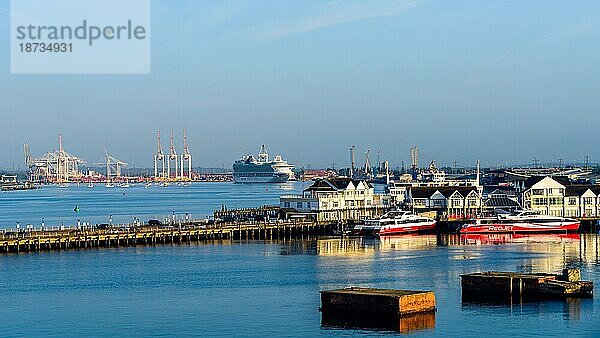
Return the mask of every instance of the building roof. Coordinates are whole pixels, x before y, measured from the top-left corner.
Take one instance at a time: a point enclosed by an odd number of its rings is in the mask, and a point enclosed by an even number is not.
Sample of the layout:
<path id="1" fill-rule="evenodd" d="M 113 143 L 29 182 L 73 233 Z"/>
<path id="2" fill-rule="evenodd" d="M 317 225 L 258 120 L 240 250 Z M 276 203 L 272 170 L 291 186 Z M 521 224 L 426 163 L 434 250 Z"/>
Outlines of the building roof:
<path id="1" fill-rule="evenodd" d="M 565 176 L 533 176 L 524 181 L 524 185 L 526 189 L 530 188 L 541 181 L 546 178 L 550 178 L 560 184 L 566 187 L 567 186 L 573 185 L 573 184 L 569 178 Z"/>
<path id="2" fill-rule="evenodd" d="M 371 184 L 365 181 L 357 180 L 345 177 L 340 177 L 338 178 L 330 178 L 320 179 L 316 181 L 312 185 L 305 189 L 305 191 L 332 191 L 343 190 L 347 189 L 351 182 L 356 188 L 362 181 L 367 188 L 371 188 L 372 186 Z"/>
<path id="3" fill-rule="evenodd" d="M 320 179 L 316 181 L 311 185 L 303 191 L 335 191 L 337 190 L 335 186 L 331 184 L 328 180 L 324 179 Z"/>
<path id="4" fill-rule="evenodd" d="M 493 194 L 502 194 L 510 196 L 516 196 L 516 190 L 515 188 L 511 186 L 501 185 L 487 185 L 483 186 L 483 195 L 486 196 Z"/>
<path id="5" fill-rule="evenodd" d="M 489 198 L 485 200 L 484 201 L 484 205 L 487 207 L 501 208 L 506 207 L 510 207 L 508 208 L 515 207 L 520 207 L 519 203 L 513 200 L 506 197 L 492 197 L 494 198 Z"/>
<path id="6" fill-rule="evenodd" d="M 526 188 L 530 188 L 541 181 L 542 180 L 548 176 L 533 176 L 528 178 L 527 178 L 524 183 L 524 185 Z"/>
<path id="7" fill-rule="evenodd" d="M 598 193 L 592 190 L 593 186 L 587 185 L 570 185 L 565 188 L 565 196 L 582 196 L 588 189 L 593 191 L 596 195 Z"/>
<path id="8" fill-rule="evenodd" d="M 551 178 L 558 182 L 559 183 L 565 186 L 573 185 L 570 179 L 566 176 L 552 176 Z"/>
<path id="9" fill-rule="evenodd" d="M 440 187 L 411 187 L 411 192 L 412 198 L 429 198 L 438 191 L 445 197 L 448 198 L 457 191 L 464 197 L 473 191 L 477 192 L 477 188 L 473 186 L 469 187 L 459 186 L 444 186 Z"/>

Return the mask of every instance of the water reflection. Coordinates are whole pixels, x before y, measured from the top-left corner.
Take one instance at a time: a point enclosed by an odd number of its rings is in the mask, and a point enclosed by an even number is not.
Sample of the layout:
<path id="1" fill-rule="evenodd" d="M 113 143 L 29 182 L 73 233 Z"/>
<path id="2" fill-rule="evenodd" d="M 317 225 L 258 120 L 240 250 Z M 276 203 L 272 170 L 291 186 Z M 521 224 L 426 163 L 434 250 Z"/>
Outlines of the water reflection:
<path id="1" fill-rule="evenodd" d="M 543 259 L 561 260 L 562 264 L 548 264 L 554 267 L 585 264 L 598 264 L 600 260 L 600 239 L 598 234 L 470 234 L 466 235 L 452 234 L 444 235 L 409 235 L 383 236 L 379 238 L 365 237 L 314 239 L 308 247 L 304 244 L 295 244 L 285 248 L 286 254 L 290 254 L 294 251 L 304 254 L 315 254 L 321 256 L 372 256 L 380 252 L 393 251 L 427 250 L 437 247 L 463 247 L 467 249 L 471 247 L 477 247 L 504 246 L 516 248 L 524 253 L 530 253 L 535 259 L 535 254 L 543 254 Z M 535 267 L 526 264 L 522 266 L 524 272 Z M 472 254 L 477 257 L 476 253 Z"/>
<path id="2" fill-rule="evenodd" d="M 499 317 L 520 314 L 525 314 L 528 316 L 538 316 L 542 315 L 546 316 L 555 314 L 561 315 L 564 320 L 581 320 L 583 311 L 589 311 L 593 306 L 593 299 L 589 298 L 567 298 L 560 300 L 547 300 L 541 301 L 532 299 L 528 300 L 520 299 L 515 299 L 511 297 L 499 298 L 484 298 L 473 296 L 462 296 L 462 310 L 474 314 L 492 314 Z"/>
<path id="3" fill-rule="evenodd" d="M 426 330 L 433 330 L 435 327 L 436 319 L 435 312 L 415 314 L 404 316 L 369 316 L 346 313 L 337 313 L 323 312 L 321 325 L 325 328 L 356 329 L 364 329 L 382 331 L 393 331 L 403 333 L 411 333 Z"/>

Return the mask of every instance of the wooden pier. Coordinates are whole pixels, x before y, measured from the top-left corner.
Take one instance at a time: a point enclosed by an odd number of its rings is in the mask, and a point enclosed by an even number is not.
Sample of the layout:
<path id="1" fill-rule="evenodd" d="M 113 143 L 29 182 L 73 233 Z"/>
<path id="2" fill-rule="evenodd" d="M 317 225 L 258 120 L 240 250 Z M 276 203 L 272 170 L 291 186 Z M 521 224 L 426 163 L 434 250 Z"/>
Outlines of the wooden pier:
<path id="1" fill-rule="evenodd" d="M 311 222 L 283 222 L 261 223 L 251 222 L 253 223 L 227 223 L 212 225 L 185 224 L 161 226 L 151 226 L 147 225 L 126 227 L 120 226 L 108 227 L 104 229 L 80 228 L 72 228 L 56 230 L 38 230 L 0 233 L 0 253 L 14 253 L 110 247 L 121 247 L 143 245 L 177 244 L 197 242 L 211 240 L 268 240 L 289 239 L 315 235 L 327 235 L 333 233 L 336 226 Z"/>

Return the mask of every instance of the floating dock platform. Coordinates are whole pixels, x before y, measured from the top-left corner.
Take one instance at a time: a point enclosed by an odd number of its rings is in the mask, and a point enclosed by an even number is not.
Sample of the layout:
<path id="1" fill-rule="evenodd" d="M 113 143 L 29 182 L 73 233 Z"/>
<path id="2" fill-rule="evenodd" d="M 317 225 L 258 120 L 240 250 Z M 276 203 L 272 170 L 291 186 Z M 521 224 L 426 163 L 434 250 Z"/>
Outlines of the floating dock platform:
<path id="1" fill-rule="evenodd" d="M 321 291 L 321 301 L 322 325 L 345 328 L 353 328 L 387 330 L 391 330 L 405 333 L 435 328 L 435 315 L 436 305 L 434 293 L 429 291 L 420 291 L 398 290 L 351 287 L 342 289 Z"/>
<path id="2" fill-rule="evenodd" d="M 461 283 L 463 295 L 463 299 L 474 300 L 481 296 L 493 298 L 498 298 L 517 297 L 534 299 L 543 298 L 588 297 L 592 297 L 594 285 L 592 281 L 580 281 L 580 270 L 576 269 L 564 269 L 562 275 L 539 273 L 523 273 L 490 271 L 461 275 Z"/>
<path id="3" fill-rule="evenodd" d="M 435 297 L 433 292 L 429 291 L 420 291 L 398 290 L 351 287 L 335 290 L 321 291 L 321 308 L 322 312 L 331 312 L 360 313 L 374 315 L 395 315 L 400 316 L 417 313 L 434 312 L 436 309 Z"/>

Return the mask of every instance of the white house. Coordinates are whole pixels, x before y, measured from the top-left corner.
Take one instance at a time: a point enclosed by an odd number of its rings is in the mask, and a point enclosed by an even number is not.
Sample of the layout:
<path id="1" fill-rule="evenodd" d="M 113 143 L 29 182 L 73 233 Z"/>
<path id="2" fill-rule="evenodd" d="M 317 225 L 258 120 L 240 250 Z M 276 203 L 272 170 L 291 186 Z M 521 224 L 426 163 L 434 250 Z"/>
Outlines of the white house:
<path id="1" fill-rule="evenodd" d="M 597 217 L 600 213 L 600 186 L 594 185 L 572 185 L 568 179 L 560 177 L 531 177 L 523 183 L 522 204 L 524 208 L 538 212 L 542 214 L 555 216 L 574 217 L 580 218 L 587 217 Z"/>
<path id="2" fill-rule="evenodd" d="M 280 197 L 280 206 L 283 211 L 287 210 L 307 214 L 311 214 L 317 221 L 324 222 L 358 220 L 367 217 L 372 217 L 381 214 L 387 206 L 388 201 L 384 196 L 374 193 L 374 189 L 372 185 L 365 181 L 346 178 L 330 178 L 318 180 L 303 191 L 303 195 L 288 195 Z"/>
<path id="3" fill-rule="evenodd" d="M 457 218 L 472 217 L 480 213 L 482 206 L 482 198 L 478 188 L 474 186 L 440 186 L 436 187 L 410 187 L 407 191 L 407 199 L 414 212 L 436 211 L 450 218 Z"/>

